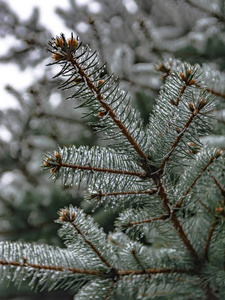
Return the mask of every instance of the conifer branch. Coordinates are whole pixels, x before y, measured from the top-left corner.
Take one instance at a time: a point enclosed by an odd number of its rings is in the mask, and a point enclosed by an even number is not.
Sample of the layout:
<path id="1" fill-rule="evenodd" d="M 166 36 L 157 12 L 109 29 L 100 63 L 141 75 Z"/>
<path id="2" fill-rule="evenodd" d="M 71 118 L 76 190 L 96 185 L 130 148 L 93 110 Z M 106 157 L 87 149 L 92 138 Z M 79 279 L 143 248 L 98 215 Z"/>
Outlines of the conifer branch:
<path id="1" fill-rule="evenodd" d="M 74 222 L 76 217 L 75 213 L 74 212 L 71 216 L 70 213 L 67 209 L 63 209 L 62 211 L 61 209 L 59 220 L 65 222 L 69 222 L 77 232 L 82 238 L 85 243 L 92 249 L 99 258 L 108 268 L 113 269 L 113 268 L 109 262 L 106 259 L 100 252 L 93 244 L 92 242 L 88 240 L 80 229 Z"/>
<path id="2" fill-rule="evenodd" d="M 208 234 L 206 238 L 205 244 L 203 250 L 203 255 L 204 259 L 208 260 L 208 251 L 210 244 L 211 239 L 216 225 L 217 223 L 217 219 L 215 215 L 211 223 Z"/>
<path id="3" fill-rule="evenodd" d="M 96 275 L 95 276 L 100 274 L 100 271 L 98 270 L 91 270 L 79 269 L 67 267 L 58 266 L 48 265 L 35 264 L 27 262 L 27 260 L 24 256 L 23 259 L 23 263 L 16 261 L 0 260 L 0 265 L 6 266 L 7 265 L 14 267 L 18 267 L 25 268 L 30 267 L 34 269 L 43 270 L 58 271 L 62 272 L 67 271 L 69 271 L 75 274 L 94 275 Z"/>
<path id="4" fill-rule="evenodd" d="M 122 249 L 124 249 L 124 246 L 118 243 L 117 241 L 113 240 L 111 236 L 108 236 L 108 241 L 109 241 L 115 245 Z"/>
<path id="5" fill-rule="evenodd" d="M 136 252 L 133 248 L 131 251 L 131 252 L 135 260 L 139 266 L 140 266 L 143 271 L 145 271 L 145 269 L 138 258 L 136 254 Z"/>
<path id="6" fill-rule="evenodd" d="M 170 216 L 169 214 L 168 214 L 164 214 L 166 215 L 160 215 L 162 216 L 152 218 L 145 220 L 138 221 L 134 222 L 128 222 L 128 224 L 126 225 L 121 224 L 120 227 L 132 227 L 136 225 L 142 225 L 140 224 L 150 223 L 154 221 L 161 220 L 165 220 L 171 217 Z"/>
<path id="7" fill-rule="evenodd" d="M 58 161 L 52 159 L 47 157 L 44 161 L 44 165 L 49 168 L 50 168 L 50 172 L 53 173 L 57 174 L 61 167 L 62 168 L 69 168 L 75 170 L 80 170 L 84 171 L 97 172 L 108 173 L 125 175 L 136 176 L 142 178 L 144 178 L 146 174 L 144 173 L 146 172 L 135 172 L 123 170 L 111 169 L 95 167 L 90 165 L 90 164 L 86 166 L 72 164 L 63 162 L 58 160 Z"/>
<path id="8" fill-rule="evenodd" d="M 178 234 L 178 235 L 186 247 L 190 254 L 192 258 L 196 259 L 197 261 L 198 257 L 197 253 L 193 247 L 191 243 L 183 229 L 183 228 L 178 219 L 174 210 L 171 205 L 164 187 L 160 178 L 153 178 L 154 181 L 158 190 L 158 193 L 161 200 L 167 212 L 170 216 L 170 219 L 174 227 Z"/>
<path id="9" fill-rule="evenodd" d="M 195 82 L 195 86 L 198 88 L 203 88 L 208 92 L 214 95 L 225 99 L 225 94 L 223 94 L 207 87 L 202 87 L 200 84 L 196 83 Z"/>
<path id="10" fill-rule="evenodd" d="M 184 195 L 175 206 L 175 208 L 179 208 L 181 207 L 183 202 L 185 198 L 189 193 L 203 173 L 205 172 L 208 167 L 212 164 L 215 159 L 217 155 L 221 155 L 221 151 L 220 148 L 217 152 L 216 156 L 211 157 L 209 161 L 205 166 L 199 173 L 187 189 L 184 194 Z"/>
<path id="11" fill-rule="evenodd" d="M 212 288 L 211 288 L 209 283 L 208 283 L 205 285 L 204 283 L 201 285 L 203 290 L 204 290 L 206 296 L 206 300 L 218 300 L 220 299 L 216 296 L 215 295 L 212 290 Z"/>
<path id="12" fill-rule="evenodd" d="M 208 172 L 216 185 L 220 191 L 221 194 L 224 200 L 225 203 L 225 190 L 221 185 L 214 175 L 212 175 L 212 173 L 209 169 Z"/>
<path id="13" fill-rule="evenodd" d="M 180 71 L 179 76 L 183 82 L 181 89 L 177 98 L 175 102 L 172 102 L 173 105 L 178 106 L 182 96 L 184 93 L 187 87 L 191 85 L 195 84 L 196 80 L 194 78 L 193 80 L 191 75 L 190 77 L 192 70 L 193 69 L 190 69 L 188 70 L 186 75 Z"/>
<path id="14" fill-rule="evenodd" d="M 144 195 L 142 194 L 152 195 L 158 192 L 156 191 L 158 190 L 146 190 L 144 191 L 125 191 L 115 192 L 103 193 L 100 191 L 99 191 L 96 193 L 92 194 L 89 196 L 91 199 L 96 198 L 100 199 L 104 197 L 111 196 L 129 195 Z"/>
<path id="15" fill-rule="evenodd" d="M 192 122 L 193 122 L 194 118 L 198 115 L 199 111 L 198 107 L 193 105 L 194 106 L 190 106 L 190 108 L 192 111 L 192 112 L 189 118 L 186 122 L 181 130 L 178 134 L 177 137 L 174 142 L 170 148 L 169 152 L 168 153 L 162 162 L 159 168 L 162 169 L 163 169 L 166 163 L 170 158 L 184 134 L 187 130 Z M 200 101 L 204 101 L 204 97 L 203 99 Z"/>
<path id="16" fill-rule="evenodd" d="M 191 84 L 198 88 L 203 89 L 210 93 L 214 95 L 225 99 L 225 94 L 219 92 L 207 87 L 203 86 L 199 83 L 192 81 Z M 168 67 L 163 63 L 162 63 L 157 66 L 157 71 L 159 71 L 165 74 L 163 77 L 165 80 L 169 75 L 174 76 L 175 76 L 171 71 L 170 67 Z"/>
<path id="17" fill-rule="evenodd" d="M 111 264 L 106 260 L 106 259 L 93 244 L 88 240 L 86 238 L 82 232 L 76 225 L 75 223 L 71 223 L 77 232 L 83 239 L 85 243 L 89 245 L 99 258 L 108 268 L 112 268 Z"/>
<path id="18" fill-rule="evenodd" d="M 214 214 L 214 212 L 204 203 L 199 199 L 196 200 L 211 214 Z"/>
<path id="19" fill-rule="evenodd" d="M 113 280 L 104 298 L 104 300 L 107 300 L 115 284 L 115 283 Z"/>
<path id="20" fill-rule="evenodd" d="M 164 268 L 155 268 L 157 269 L 153 269 L 137 270 L 120 270 L 118 271 L 118 275 L 122 276 L 135 275 L 156 274 L 167 274 L 171 273 L 186 274 L 191 274 L 195 271 L 192 269 L 182 269 Z"/>
<path id="21" fill-rule="evenodd" d="M 131 135 L 126 127 L 118 117 L 113 110 L 106 101 L 101 93 L 101 89 L 95 86 L 91 79 L 87 74 L 79 63 L 74 56 L 72 52 L 76 49 L 72 47 L 66 42 L 64 35 L 61 34 L 62 38 L 57 38 L 55 42 L 60 41 L 60 46 L 63 48 L 61 52 L 57 51 L 53 52 L 53 56 L 54 60 L 65 60 L 70 63 L 75 71 L 79 75 L 81 79 L 86 85 L 89 90 L 94 96 L 97 101 L 102 107 L 104 110 L 104 114 L 107 114 L 111 118 L 115 125 L 119 128 L 121 132 L 131 145 L 139 156 L 142 159 L 146 160 L 147 156 L 142 150 L 141 148 Z M 54 47 L 53 44 L 50 44 L 56 51 L 58 47 Z M 72 35 L 71 41 L 75 40 Z M 77 46 L 77 40 L 76 42 L 76 48 Z"/>

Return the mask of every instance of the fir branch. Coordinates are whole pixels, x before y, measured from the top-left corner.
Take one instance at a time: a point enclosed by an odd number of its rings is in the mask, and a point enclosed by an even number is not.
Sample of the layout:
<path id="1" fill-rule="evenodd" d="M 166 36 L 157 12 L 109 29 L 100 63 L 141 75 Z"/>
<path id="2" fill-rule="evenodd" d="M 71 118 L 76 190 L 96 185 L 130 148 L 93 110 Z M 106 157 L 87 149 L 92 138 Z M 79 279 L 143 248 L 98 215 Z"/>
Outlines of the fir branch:
<path id="1" fill-rule="evenodd" d="M 196 200 L 211 214 L 214 214 L 214 212 L 204 203 L 199 199 Z"/>
<path id="2" fill-rule="evenodd" d="M 223 94 L 207 87 L 202 87 L 200 84 L 196 83 L 195 82 L 195 86 L 198 88 L 203 88 L 208 92 L 214 95 L 225 99 L 225 94 Z"/>
<path id="3" fill-rule="evenodd" d="M 136 176 L 142 178 L 143 178 L 146 176 L 145 172 L 134 172 L 123 170 L 112 169 L 93 167 L 90 165 L 85 166 L 72 164 L 61 162 L 63 161 L 54 161 L 49 158 L 46 158 L 44 161 L 45 166 L 49 168 L 50 168 L 52 174 L 55 173 L 57 174 L 60 168 L 67 168 L 75 170 L 80 170 L 85 171 L 107 173 L 118 174 L 125 175 Z"/>
<path id="4" fill-rule="evenodd" d="M 203 250 L 203 256 L 205 260 L 208 260 L 208 250 L 210 245 L 211 239 L 217 223 L 217 218 L 215 215 L 211 223 L 208 234 L 206 238 L 205 244 Z"/>
<path id="5" fill-rule="evenodd" d="M 137 270 L 120 270 L 118 271 L 118 275 L 122 276 L 137 275 L 154 274 L 168 274 L 172 273 L 172 274 L 176 273 L 181 274 L 191 274 L 195 271 L 192 268 L 186 269 L 161 268 L 155 268 L 157 269 L 153 269 Z"/>
<path id="6" fill-rule="evenodd" d="M 115 283 L 113 280 L 104 298 L 104 300 L 107 300 L 115 284 Z"/>
<path id="7" fill-rule="evenodd" d="M 96 193 L 90 195 L 89 197 L 92 199 L 96 198 L 99 199 L 104 198 L 102 197 L 112 196 L 129 195 L 144 195 L 142 194 L 152 195 L 158 192 L 156 191 L 158 190 L 147 190 L 143 191 L 127 191 L 113 192 L 103 193 L 100 191 L 99 191 Z"/>
<path id="8" fill-rule="evenodd" d="M 215 155 L 216 156 L 211 156 L 211 157 L 208 162 L 204 167 L 198 174 L 186 190 L 183 197 L 180 199 L 174 207 L 176 208 L 180 208 L 181 207 L 183 202 L 185 198 L 189 193 L 196 183 L 201 176 L 214 161 L 215 159 L 219 157 L 222 153 L 220 149 L 218 149 Z"/>
<path id="9" fill-rule="evenodd" d="M 134 258 L 137 263 L 141 268 L 144 272 L 145 270 L 145 269 L 141 263 L 138 257 L 137 256 L 136 252 L 133 248 L 131 251 L 131 252 Z"/>
<path id="10" fill-rule="evenodd" d="M 77 232 L 82 238 L 85 243 L 90 247 L 99 258 L 108 268 L 113 269 L 113 268 L 109 262 L 106 259 L 100 252 L 93 244 L 92 242 L 88 240 L 80 229 L 74 222 L 74 221 L 76 217 L 75 211 L 72 215 L 68 209 L 63 209 L 62 211 L 61 209 L 59 220 L 63 222 L 69 222 Z"/>
<path id="11" fill-rule="evenodd" d="M 225 190 L 221 185 L 214 175 L 212 175 L 212 173 L 209 169 L 208 172 L 216 185 L 220 191 L 221 194 L 224 200 L 225 203 Z"/>
<path id="12" fill-rule="evenodd" d="M 95 86 L 79 64 L 73 57 L 72 55 L 71 55 L 68 60 L 69 60 L 71 64 L 74 68 L 76 71 L 78 68 L 78 72 L 81 77 L 85 80 L 90 91 L 92 92 L 94 96 L 97 94 L 96 99 L 100 104 L 103 108 L 106 114 L 108 114 L 113 121 L 116 125 L 118 127 L 134 149 L 141 158 L 146 159 L 147 155 L 145 154 L 137 143 L 133 138 L 127 129 L 122 122 L 114 112 L 111 107 L 107 104 L 104 98 L 101 94 L 100 89 Z"/>
<path id="13" fill-rule="evenodd" d="M 59 61 L 64 60 L 70 63 L 74 70 L 76 75 L 77 73 L 85 84 L 87 88 L 91 93 L 95 99 L 101 106 L 104 110 L 104 114 L 109 116 L 113 122 L 118 128 L 139 156 L 142 159 L 146 160 L 147 156 L 132 136 L 126 127 L 106 101 L 104 97 L 101 92 L 101 88 L 94 84 L 90 77 L 87 74 L 80 63 L 78 61 L 73 54 L 77 47 L 73 48 L 67 43 L 64 36 L 62 33 L 61 38 L 56 38 L 55 43 L 59 42 L 63 51 L 58 51 L 58 48 L 52 43 L 49 44 L 54 48 L 53 57 L 54 61 Z M 70 41 L 75 40 L 72 35 Z"/>
<path id="14" fill-rule="evenodd" d="M 168 63 L 168 67 L 165 63 L 161 63 L 156 67 L 157 71 L 162 72 L 164 74 L 163 77 L 165 79 L 170 75 L 174 77 L 175 77 L 175 74 L 171 72 L 172 70 L 171 71 L 172 64 L 170 63 Z M 197 88 L 203 89 L 209 93 L 213 94 L 214 95 L 225 99 L 225 94 L 219 92 L 214 90 L 214 89 L 209 88 L 206 86 L 202 86 L 199 82 L 195 81 L 192 81 L 191 84 Z"/>
<path id="15" fill-rule="evenodd" d="M 171 205 L 168 197 L 164 187 L 161 179 L 156 177 L 157 178 L 153 178 L 155 184 L 158 190 L 158 193 L 161 200 L 167 212 L 170 216 L 170 219 L 180 238 L 189 252 L 192 258 L 194 258 L 194 260 L 198 260 L 198 256 L 197 253 L 193 247 L 185 232 L 184 231 L 182 226 L 178 219 L 174 210 Z"/>
<path id="16" fill-rule="evenodd" d="M 43 270 L 57 271 L 62 272 L 69 271 L 75 274 L 92 275 L 97 276 L 95 275 L 100 275 L 101 272 L 98 270 L 91 270 L 79 269 L 67 267 L 58 266 L 50 265 L 45 265 L 29 263 L 25 257 L 23 257 L 23 263 L 16 261 L 0 260 L 0 265 L 6 266 L 7 265 L 14 267 L 18 267 L 25 268 L 30 267 L 34 269 Z"/>
<path id="17" fill-rule="evenodd" d="M 142 224 L 154 222 L 153 221 L 161 220 L 165 220 L 169 218 L 170 216 L 169 214 L 165 214 L 163 215 L 162 215 L 158 217 L 150 218 L 151 219 L 144 220 L 133 222 L 128 222 L 128 224 L 124 225 L 125 224 L 121 224 L 120 227 L 130 227 Z"/>
<path id="18" fill-rule="evenodd" d="M 194 71 L 192 75 L 192 69 L 191 67 L 188 71 L 187 70 L 185 75 L 182 71 L 181 73 L 180 71 L 179 76 L 183 83 L 178 96 L 176 100 L 177 101 L 170 103 L 176 106 L 178 106 L 180 102 L 181 98 L 188 86 L 190 86 L 196 83 L 196 81 L 197 80 L 193 79 Z"/>
<path id="19" fill-rule="evenodd" d="M 184 134 L 188 129 L 190 125 L 193 121 L 196 116 L 198 115 L 199 111 L 198 107 L 197 106 L 193 104 L 193 108 L 192 105 L 190 108 L 192 111 L 191 115 L 190 115 L 188 120 L 186 122 L 181 130 L 178 134 L 176 139 L 170 148 L 170 149 L 167 155 L 162 162 L 159 168 L 162 169 L 163 169 L 166 163 L 170 158 Z M 204 97 L 202 100 L 204 101 Z"/>

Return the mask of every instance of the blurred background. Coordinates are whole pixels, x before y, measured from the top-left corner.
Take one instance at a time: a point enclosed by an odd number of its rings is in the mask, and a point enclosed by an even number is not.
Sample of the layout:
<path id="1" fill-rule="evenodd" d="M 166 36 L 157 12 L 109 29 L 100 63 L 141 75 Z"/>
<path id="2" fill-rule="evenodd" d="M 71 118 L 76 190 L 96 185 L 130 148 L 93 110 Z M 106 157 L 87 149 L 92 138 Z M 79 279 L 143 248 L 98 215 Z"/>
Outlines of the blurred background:
<path id="1" fill-rule="evenodd" d="M 208 70 L 219 76 L 218 70 L 223 72 L 225 67 L 225 0 L 113 0 L 78 0 L 52 1 L 24 0 L 18 1 L 0 1 L 0 66 L 1 70 L 0 101 L 0 240 L 35 242 L 63 246 L 57 235 L 58 225 L 54 223 L 59 209 L 70 204 L 82 207 L 88 213 L 92 213 L 92 207 L 83 200 L 83 191 L 51 181 L 47 172 L 41 170 L 41 161 L 45 152 L 53 152 L 58 146 L 81 145 L 94 145 L 103 143 L 92 127 L 87 125 L 91 118 L 82 119 L 82 111 L 73 109 L 80 100 L 69 101 L 65 99 L 71 94 L 58 88 L 62 79 L 51 79 L 57 72 L 57 67 L 45 67 L 51 60 L 51 54 L 45 50 L 49 40 L 62 32 L 68 37 L 72 32 L 80 37 L 81 41 L 90 45 L 93 50 L 98 50 L 101 63 L 107 62 L 106 73 L 113 73 L 121 80 L 121 87 L 129 92 L 134 105 L 140 112 L 146 124 L 156 98 L 164 79 L 156 69 L 157 65 L 175 58 L 192 63 L 199 63 L 207 74 Z M 0 299 L 44 299 L 74 299 L 70 291 L 33 292 L 23 283 L 19 291 L 12 286 L 0 288 Z M 225 119 L 225 97 L 221 97 L 221 101 L 216 108 L 217 121 L 208 140 L 215 145 L 225 149 L 224 127 Z M 113 230 L 113 223 L 115 215 L 100 206 L 93 214 L 95 220 L 103 226 L 106 232 Z M 225 94 L 225 88 L 219 85 L 220 93 Z"/>

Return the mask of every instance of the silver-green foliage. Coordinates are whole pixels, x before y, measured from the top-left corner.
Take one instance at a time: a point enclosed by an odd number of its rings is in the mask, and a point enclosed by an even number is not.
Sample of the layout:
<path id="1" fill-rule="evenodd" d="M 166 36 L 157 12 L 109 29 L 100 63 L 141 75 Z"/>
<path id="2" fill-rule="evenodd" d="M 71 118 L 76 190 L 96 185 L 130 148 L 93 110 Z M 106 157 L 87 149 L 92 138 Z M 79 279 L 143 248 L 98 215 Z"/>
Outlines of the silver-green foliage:
<path id="1" fill-rule="evenodd" d="M 50 289 L 61 287 L 71 288 L 77 292 L 74 299 L 201 299 L 223 299 L 225 282 L 224 261 L 224 246 L 225 190 L 223 186 L 224 170 L 224 156 L 222 150 L 202 145 L 200 138 L 211 130 L 210 115 L 216 102 L 220 100 L 220 94 L 206 86 L 204 73 L 200 67 L 177 62 L 167 71 L 166 80 L 156 101 L 155 107 L 146 128 L 135 109 L 130 104 L 129 97 L 119 89 L 118 81 L 111 76 L 103 75 L 104 68 L 98 66 L 98 58 L 96 53 L 78 43 L 72 35 L 69 41 L 62 35 L 50 43 L 55 63 L 61 65 L 62 69 L 57 75 L 67 77 L 62 88 L 73 88 L 71 99 L 76 98 L 83 102 L 79 105 L 89 109 L 89 113 L 94 114 L 99 120 L 95 122 L 95 126 L 109 141 L 109 147 L 78 147 L 73 146 L 60 148 L 53 154 L 46 154 L 44 162 L 46 168 L 50 170 L 52 179 L 61 178 L 63 183 L 78 186 L 86 184 L 86 198 L 96 205 L 103 204 L 114 209 L 120 209 L 120 214 L 115 223 L 115 231 L 107 236 L 99 226 L 93 222 L 91 216 L 86 216 L 82 210 L 71 206 L 60 211 L 58 221 L 62 226 L 58 233 L 65 242 L 65 249 L 54 248 L 49 246 L 2 242 L 0 264 L 2 269 L 1 276 L 3 281 L 14 281 L 18 286 L 22 280 L 30 279 L 30 285 Z"/>

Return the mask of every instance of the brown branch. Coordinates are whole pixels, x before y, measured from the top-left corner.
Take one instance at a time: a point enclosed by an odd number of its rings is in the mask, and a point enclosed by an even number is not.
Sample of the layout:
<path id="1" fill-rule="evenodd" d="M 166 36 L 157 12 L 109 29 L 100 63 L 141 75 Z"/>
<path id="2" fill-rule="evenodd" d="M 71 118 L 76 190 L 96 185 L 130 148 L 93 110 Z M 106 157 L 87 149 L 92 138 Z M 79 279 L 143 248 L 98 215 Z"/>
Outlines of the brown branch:
<path id="1" fill-rule="evenodd" d="M 158 192 L 159 196 L 162 201 L 162 203 L 164 206 L 167 212 L 170 216 L 170 219 L 174 227 L 178 234 L 178 235 L 187 249 L 191 256 L 194 260 L 198 260 L 198 256 L 197 253 L 193 247 L 186 234 L 183 229 L 183 228 L 178 219 L 175 212 L 172 208 L 172 206 L 170 203 L 164 187 L 160 178 L 153 178 L 154 181 L 158 190 Z"/>
<path id="2" fill-rule="evenodd" d="M 112 289 L 113 289 L 115 283 L 113 280 L 104 298 L 104 300 L 107 300 L 110 294 Z"/>
<path id="3" fill-rule="evenodd" d="M 203 250 L 203 255 L 206 260 L 208 260 L 208 251 L 210 244 L 211 239 L 217 222 L 217 219 L 215 215 L 211 223 L 208 234 L 206 238 L 205 244 Z"/>
<path id="4" fill-rule="evenodd" d="M 220 299 L 216 296 L 215 295 L 212 290 L 212 288 L 211 288 L 209 283 L 206 284 L 206 286 L 203 282 L 201 285 L 201 286 L 205 293 L 206 297 L 205 299 L 208 300 L 218 300 Z"/>
<path id="5" fill-rule="evenodd" d="M 90 195 L 91 200 L 92 199 L 96 197 L 101 198 L 105 197 L 106 196 L 112 196 L 129 195 L 141 195 L 143 194 L 152 195 L 158 192 L 156 191 L 158 190 L 147 190 L 145 191 L 126 191 L 116 192 L 102 193 L 100 190 L 98 193 Z"/>
<path id="6" fill-rule="evenodd" d="M 69 51 L 68 50 L 66 58 L 71 64 L 76 71 L 87 84 L 88 89 L 90 90 L 93 95 L 96 95 L 96 100 L 98 101 L 105 111 L 108 114 L 115 124 L 121 131 L 124 136 L 128 141 L 137 153 L 142 159 L 146 160 L 147 156 L 142 150 L 138 144 L 131 135 L 125 126 L 112 109 L 106 102 L 99 89 L 95 86 L 91 80 L 73 56 L 71 52 Z"/>
<path id="7" fill-rule="evenodd" d="M 164 215 L 162 215 L 158 217 L 156 217 L 149 219 L 140 221 L 132 222 L 128 222 L 128 225 L 120 225 L 120 227 L 131 227 L 137 225 L 138 225 L 146 223 L 150 223 L 154 221 L 161 220 L 165 220 L 169 218 L 171 216 L 168 214 Z"/>
<path id="8" fill-rule="evenodd" d="M 75 274 L 91 275 L 95 276 L 99 276 L 108 275 L 108 273 L 106 272 L 101 271 L 97 270 L 93 270 L 79 269 L 75 268 L 58 266 L 50 265 L 45 265 L 29 263 L 25 257 L 23 257 L 23 263 L 16 261 L 0 260 L 0 265 L 6 266 L 19 267 L 23 268 L 21 267 L 27 268 L 25 267 L 30 267 L 34 269 L 43 270 L 57 271 L 62 272 L 69 271 Z M 186 274 L 191 273 L 191 274 L 195 271 L 192 269 L 183 269 L 161 268 L 152 269 L 138 270 L 118 270 L 116 274 L 119 276 L 141 275 L 152 274 L 160 274 L 173 273 Z"/>
<path id="9" fill-rule="evenodd" d="M 57 173 L 61 167 L 64 168 L 68 168 L 76 170 L 90 171 L 93 172 L 93 171 L 98 172 L 109 173 L 125 175 L 136 176 L 141 178 L 145 178 L 146 174 L 145 172 L 135 172 L 123 170 L 111 169 L 95 167 L 92 167 L 89 163 L 87 166 L 77 165 L 66 163 L 62 162 L 60 157 L 59 160 L 55 155 L 55 159 L 54 159 L 47 157 L 44 161 L 44 165 L 52 170 L 49 171 L 52 173 Z M 60 155 L 56 152 L 59 158 Z"/>
<path id="10" fill-rule="evenodd" d="M 225 94 L 223 94 L 207 87 L 205 87 L 200 84 L 196 82 L 194 82 L 190 85 L 193 85 L 198 88 L 202 88 L 206 90 L 208 92 L 212 94 L 220 97 L 225 99 Z M 165 74 L 164 77 L 164 79 L 169 76 L 169 75 L 174 76 L 174 74 L 171 74 L 171 69 L 166 66 L 164 65 L 166 64 L 160 64 L 159 66 L 158 64 L 157 70 Z"/>
<path id="11" fill-rule="evenodd" d="M 201 176 L 204 171 L 208 168 L 210 164 L 214 161 L 215 157 L 211 157 L 209 161 L 205 166 L 199 173 L 193 181 L 190 186 L 189 186 L 184 194 L 184 195 L 175 206 L 175 208 L 180 208 L 185 198 L 196 183 L 197 181 Z"/>
<path id="12" fill-rule="evenodd" d="M 134 258 L 137 263 L 141 268 L 144 272 L 145 270 L 145 269 L 142 265 L 136 254 L 135 250 L 133 249 L 132 248 L 131 252 Z"/>
<path id="13" fill-rule="evenodd" d="M 196 107 L 185 124 L 184 125 L 182 129 L 177 136 L 174 142 L 170 148 L 170 149 L 167 155 L 162 162 L 159 168 L 162 169 L 163 169 L 166 163 L 170 158 L 177 146 L 179 142 L 190 125 L 194 119 L 197 115 L 199 111 L 198 111 L 197 107 Z"/>
<path id="14" fill-rule="evenodd" d="M 108 236 L 108 241 L 109 241 L 119 247 L 123 249 L 124 249 L 124 246 L 120 244 L 116 241 L 111 238 L 113 237 Z"/>
<path id="15" fill-rule="evenodd" d="M 194 272 L 194 270 L 192 269 L 182 269 L 164 268 L 155 268 L 157 269 L 153 269 L 137 270 L 120 270 L 118 271 L 118 275 L 122 276 L 135 275 L 153 274 L 160 274 L 173 273 L 186 274 Z"/>
<path id="16" fill-rule="evenodd" d="M 225 201 L 225 190 L 221 185 L 214 175 L 212 175 L 212 173 L 209 169 L 208 171 L 209 173 L 214 182 L 219 189 L 221 194 Z"/>
<path id="17" fill-rule="evenodd" d="M 196 200 L 210 213 L 213 214 L 215 213 L 204 203 L 199 199 Z"/>
<path id="18" fill-rule="evenodd" d="M 220 93 L 216 91 L 206 87 L 205 88 L 203 87 L 206 91 L 210 93 L 225 99 L 225 94 Z M 196 83 L 195 86 L 199 88 L 203 88 L 202 87 L 201 85 Z"/>
<path id="19" fill-rule="evenodd" d="M 141 178 L 145 177 L 145 172 L 134 172 L 123 170 L 111 169 L 103 168 L 93 167 L 89 165 L 90 166 L 86 166 L 78 165 L 63 163 L 62 161 L 61 166 L 59 162 L 58 165 L 59 169 L 61 167 L 69 168 L 73 169 L 86 170 L 98 172 L 111 173 L 124 175 L 137 176 Z"/>
<path id="20" fill-rule="evenodd" d="M 99 275 L 101 271 L 97 270 L 90 270 L 80 269 L 68 267 L 56 266 L 48 265 L 44 265 L 29 263 L 27 262 L 26 258 L 23 258 L 23 263 L 18 262 L 14 261 L 8 261 L 0 260 L 0 265 L 6 265 L 18 267 L 26 267 L 28 266 L 33 268 L 35 269 L 44 270 L 61 271 L 59 272 L 69 271 L 75 274 L 95 275 Z"/>
<path id="21" fill-rule="evenodd" d="M 107 267 L 112 269 L 113 267 L 111 265 L 106 259 L 94 245 L 87 239 L 86 238 L 82 231 L 81 231 L 75 223 L 70 220 L 70 222 L 79 235 L 83 238 L 84 242 L 91 247 L 91 248 L 96 254 L 99 258 Z"/>

